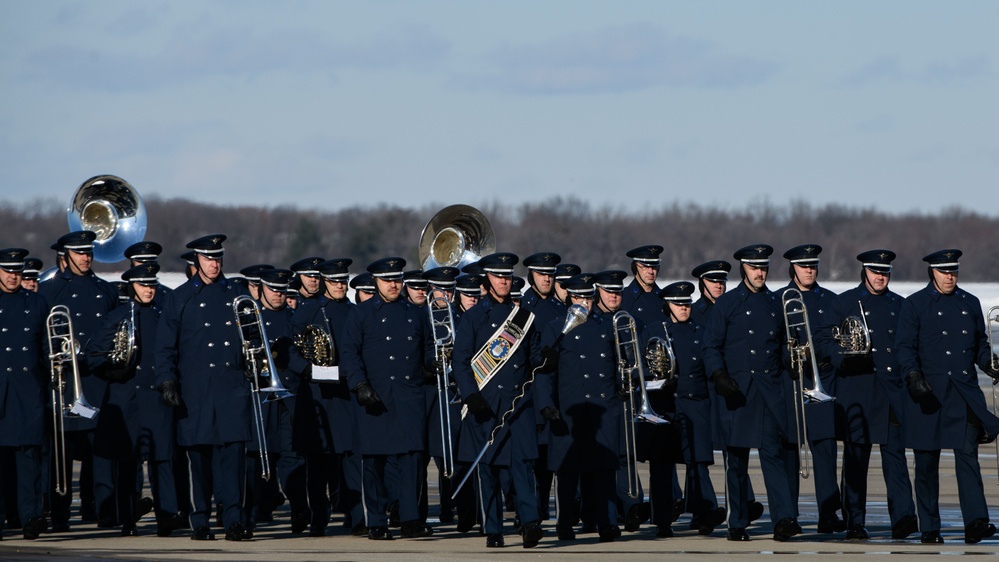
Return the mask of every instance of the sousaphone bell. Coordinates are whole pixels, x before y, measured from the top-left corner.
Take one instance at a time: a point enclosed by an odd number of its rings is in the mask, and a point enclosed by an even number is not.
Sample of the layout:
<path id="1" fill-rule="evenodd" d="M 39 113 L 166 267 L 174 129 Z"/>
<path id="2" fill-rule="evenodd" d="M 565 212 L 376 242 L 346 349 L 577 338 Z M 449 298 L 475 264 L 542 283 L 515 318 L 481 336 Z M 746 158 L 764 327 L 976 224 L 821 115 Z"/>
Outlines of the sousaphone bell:
<path id="1" fill-rule="evenodd" d="M 446 207 L 435 214 L 427 224 L 422 232 L 419 247 L 419 257 L 423 270 L 446 266 L 461 268 L 470 263 L 477 261 L 483 256 L 494 252 L 496 243 L 493 228 L 483 213 L 471 206 L 459 204 Z"/>

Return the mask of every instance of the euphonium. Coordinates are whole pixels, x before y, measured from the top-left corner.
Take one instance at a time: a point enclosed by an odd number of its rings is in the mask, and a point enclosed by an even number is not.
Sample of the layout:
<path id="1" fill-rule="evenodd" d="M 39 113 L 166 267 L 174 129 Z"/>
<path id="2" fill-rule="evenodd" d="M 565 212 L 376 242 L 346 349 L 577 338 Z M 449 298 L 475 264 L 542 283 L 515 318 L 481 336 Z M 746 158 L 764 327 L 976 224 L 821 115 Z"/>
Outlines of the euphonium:
<path id="1" fill-rule="evenodd" d="M 111 351 L 107 354 L 114 370 L 127 370 L 134 367 L 137 356 L 136 350 L 137 346 L 136 333 L 136 303 L 133 298 L 130 302 L 130 314 L 123 319 L 119 324 L 113 337 Z"/>
<path id="2" fill-rule="evenodd" d="M 843 349 L 839 352 L 844 355 L 868 355 L 871 351 L 871 341 L 870 332 L 862 302 L 858 301 L 860 312 L 860 316 L 849 316 L 844 319 L 840 327 L 833 327 L 833 334 L 834 338 Z"/>

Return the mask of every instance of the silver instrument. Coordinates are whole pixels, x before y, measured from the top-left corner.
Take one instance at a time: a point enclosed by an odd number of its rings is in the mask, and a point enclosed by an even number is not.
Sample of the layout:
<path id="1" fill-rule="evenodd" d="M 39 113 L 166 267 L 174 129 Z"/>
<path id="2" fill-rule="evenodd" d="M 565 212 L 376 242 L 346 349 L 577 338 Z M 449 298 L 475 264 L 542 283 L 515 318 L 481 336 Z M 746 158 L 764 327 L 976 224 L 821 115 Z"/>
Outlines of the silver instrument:
<path id="1" fill-rule="evenodd" d="M 806 405 L 834 401 L 835 397 L 828 395 L 824 390 L 818 369 L 818 363 L 815 353 L 807 309 L 800 292 L 792 288 L 785 291 L 782 298 L 788 348 L 791 360 L 791 366 L 797 373 L 797 378 L 794 382 L 794 395 L 793 400 L 799 455 L 799 474 L 805 479 L 809 478 L 811 471 L 810 450 L 807 441 L 807 420 L 804 409 Z M 810 365 L 814 383 L 811 389 L 805 387 L 805 361 Z"/>
<path id="2" fill-rule="evenodd" d="M 844 319 L 840 327 L 833 327 L 833 336 L 841 348 L 840 355 L 870 355 L 872 345 L 870 332 L 862 302 L 858 301 L 860 316 L 849 316 Z"/>
<path id="3" fill-rule="evenodd" d="M 268 400 L 279 400 L 293 395 L 283 387 L 277 374 L 269 343 L 262 319 L 259 307 L 254 299 L 247 295 L 240 295 L 234 299 L 232 304 L 244 354 L 247 374 L 250 380 L 251 392 L 251 404 L 261 462 L 261 478 L 268 482 L 271 476 L 268 450 L 266 440 L 266 433 L 261 392 L 269 392 Z M 262 389 L 260 388 L 260 378 L 269 379 L 269 387 Z"/>
<path id="4" fill-rule="evenodd" d="M 298 349 L 301 355 L 313 365 L 327 367 L 337 365 L 336 348 L 331 333 L 329 322 L 324 307 L 320 307 L 323 317 L 323 325 L 313 324 L 306 326 L 302 333 L 295 335 L 293 342 Z"/>
<path id="5" fill-rule="evenodd" d="M 618 358 L 618 365 L 621 385 L 628 396 L 622 405 L 625 425 L 625 434 L 624 445 L 627 467 L 628 496 L 632 498 L 638 498 L 640 485 L 638 470 L 636 424 L 640 422 L 652 423 L 657 425 L 668 424 L 668 420 L 653 411 L 648 399 L 644 371 L 642 364 L 635 319 L 626 311 L 621 310 L 613 315 L 613 324 L 615 336 L 615 348 Z M 641 404 L 636 407 L 635 400 L 636 389 L 635 380 L 636 373 L 638 380 L 638 391 L 641 397 Z"/>
<path id="6" fill-rule="evenodd" d="M 468 205 L 450 205 L 434 215 L 424 228 L 419 245 L 419 257 L 423 271 L 443 266 L 451 266 L 459 268 L 476 261 L 482 256 L 495 252 L 496 241 L 494 232 L 488 220 L 482 212 Z"/>
<path id="7" fill-rule="evenodd" d="M 89 404 L 84 395 L 77 360 L 79 346 L 74 337 L 73 325 L 69 308 L 63 305 L 57 305 L 52 308 L 46 320 L 49 349 L 49 357 L 52 376 L 52 386 L 54 447 L 53 451 L 55 470 L 56 490 L 59 495 L 65 496 L 69 490 L 69 476 L 65 470 L 66 459 L 65 418 L 83 417 L 90 420 L 99 413 L 99 409 Z M 67 365 L 70 367 L 73 387 L 73 403 L 66 406 L 63 394 L 67 383 L 65 369 Z"/>
<path id="8" fill-rule="evenodd" d="M 999 358 L 996 354 L 996 347 L 999 343 L 996 340 L 996 334 L 999 334 L 999 306 L 994 306 L 989 310 L 987 320 L 989 339 L 989 343 L 991 354 L 991 365 L 994 370 L 999 370 Z M 997 385 L 999 381 L 993 381 L 992 388 L 992 393 L 993 413 L 999 416 L 999 397 L 997 397 Z M 996 463 L 997 475 L 999 475 L 999 439 L 995 440 L 996 454 Z M 999 479 L 997 479 L 997 486 L 999 486 Z"/>
<path id="9" fill-rule="evenodd" d="M 112 350 L 107 354 L 113 369 L 122 371 L 130 369 L 135 366 L 138 354 L 136 352 L 137 345 L 136 334 L 136 301 L 132 298 L 129 303 L 130 313 L 119 324 L 112 339 Z"/>
<path id="10" fill-rule="evenodd" d="M 445 478 L 451 478 L 454 473 L 454 452 L 452 436 L 452 419 L 450 406 L 452 401 L 449 391 L 452 368 L 452 357 L 455 330 L 453 314 L 450 301 L 445 296 L 439 295 L 428 299 L 427 308 L 432 330 L 434 341 L 436 363 L 441 366 L 437 374 L 437 393 L 443 453 L 441 472 Z"/>
<path id="11" fill-rule="evenodd" d="M 648 364 L 654 380 L 661 380 L 670 381 L 676 378 L 677 372 L 677 365 L 675 353 L 672 346 L 672 340 L 670 336 L 665 321 L 663 325 L 666 335 L 665 339 L 657 336 L 650 338 L 646 345 L 646 349 L 645 358 Z"/>
<path id="12" fill-rule="evenodd" d="M 67 214 L 70 231 L 89 230 L 98 234 L 94 243 L 94 259 L 99 262 L 116 262 L 124 259 L 124 250 L 129 246 L 143 239 L 146 229 L 147 216 L 143 201 L 136 190 L 124 179 L 111 175 L 99 175 L 89 179 L 79 186 L 71 198 Z"/>

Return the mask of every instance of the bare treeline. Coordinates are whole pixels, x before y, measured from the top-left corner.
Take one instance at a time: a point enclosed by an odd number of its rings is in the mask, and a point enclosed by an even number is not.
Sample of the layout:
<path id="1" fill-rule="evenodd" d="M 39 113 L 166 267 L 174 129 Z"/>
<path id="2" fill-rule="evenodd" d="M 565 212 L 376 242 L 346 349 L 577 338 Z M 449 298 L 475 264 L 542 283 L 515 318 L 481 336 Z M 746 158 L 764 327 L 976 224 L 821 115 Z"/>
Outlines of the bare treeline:
<path id="1" fill-rule="evenodd" d="M 689 204 L 677 204 L 635 213 L 595 206 L 579 199 L 558 197 L 539 203 L 507 204 L 494 203 L 480 207 L 495 228 L 499 249 L 524 256 L 537 251 L 553 251 L 588 271 L 630 267 L 625 252 L 644 243 L 665 245 L 661 275 L 663 279 L 686 279 L 694 266 L 711 259 L 731 259 L 733 251 L 748 244 L 765 243 L 775 246 L 775 268 L 786 248 L 811 242 L 822 246 L 822 280 L 849 280 L 859 275 L 855 255 L 867 249 L 888 248 L 898 253 L 893 278 L 902 281 L 925 279 L 924 255 L 941 248 L 961 248 L 964 252 L 962 276 L 963 281 L 994 281 L 999 278 L 999 219 L 956 208 L 933 214 L 887 214 L 874 209 L 853 208 L 840 205 L 813 206 L 801 201 L 780 206 L 764 200 L 732 212 Z M 268 263 L 285 267 L 304 256 L 349 257 L 355 261 L 354 272 L 381 256 L 400 255 L 417 267 L 419 236 L 429 219 L 446 204 L 413 209 L 391 205 L 323 211 L 284 207 L 274 208 L 208 205 L 182 199 L 165 199 L 153 196 L 145 198 L 149 220 L 146 239 L 160 242 L 166 248 L 161 263 L 168 272 L 182 269 L 179 257 L 188 241 L 208 233 L 226 233 L 226 271 L 233 272 L 253 263 Z M 68 230 L 64 207 L 53 200 L 20 205 L 0 202 L 0 223 L 6 226 L 0 247 L 23 246 L 50 265 L 54 257 L 48 247 Z M 124 266 L 120 264 L 98 264 L 97 271 L 120 271 Z M 774 270 L 775 280 L 784 280 L 784 271 Z"/>

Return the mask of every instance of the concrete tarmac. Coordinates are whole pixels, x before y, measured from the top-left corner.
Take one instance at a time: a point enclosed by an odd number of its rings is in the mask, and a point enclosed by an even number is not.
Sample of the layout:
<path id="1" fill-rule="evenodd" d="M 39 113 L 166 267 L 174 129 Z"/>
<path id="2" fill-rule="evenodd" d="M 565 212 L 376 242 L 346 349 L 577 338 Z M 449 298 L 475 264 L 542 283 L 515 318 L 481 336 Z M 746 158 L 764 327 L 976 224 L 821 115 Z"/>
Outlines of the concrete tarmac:
<path id="1" fill-rule="evenodd" d="M 871 557 L 898 557 L 960 555 L 999 561 L 999 535 L 975 545 L 965 545 L 952 456 L 945 451 L 941 460 L 941 511 L 944 545 L 922 545 L 917 532 L 907 540 L 892 541 L 879 455 L 876 448 L 870 465 L 867 527 L 873 539 L 866 541 L 845 541 L 843 534 L 823 535 L 816 534 L 817 513 L 811 480 L 801 482 L 800 519 L 805 533 L 787 542 L 772 541 L 772 527 L 766 514 L 749 529 L 752 541 L 739 543 L 726 541 L 724 527 L 706 537 L 688 529 L 689 513 L 673 524 L 675 538 L 655 539 L 655 527 L 647 525 L 635 533 L 626 533 L 614 543 L 599 543 L 595 534 L 580 534 L 574 542 L 556 541 L 553 519 L 545 522 L 546 536 L 535 549 L 523 549 L 519 536 L 513 534 L 513 513 L 509 513 L 505 548 L 487 549 L 477 530 L 459 535 L 453 526 L 430 520 L 437 533 L 430 538 L 375 541 L 350 536 L 342 526 L 342 518 L 336 513 L 328 537 L 314 538 L 290 534 L 287 505 L 275 511 L 275 522 L 259 526 L 252 541 L 232 542 L 221 540 L 225 532 L 216 528 L 217 541 L 192 542 L 189 531 L 179 531 L 169 538 L 155 537 L 155 522 L 150 514 L 139 523 L 140 537 L 121 537 L 118 529 L 101 529 L 72 519 L 70 533 L 42 535 L 37 541 L 23 541 L 18 530 L 6 530 L 0 545 L 0 560 L 169 560 L 214 561 L 218 560 L 319 561 L 339 560 L 417 562 L 542 559 L 569 562 L 597 561 L 650 561 L 667 557 L 681 557 L 685 560 L 733 560 L 777 554 L 855 560 Z M 993 522 L 999 520 L 999 492 L 994 445 L 984 445 L 980 453 L 985 491 Z M 757 460 L 751 460 L 751 476 L 760 501 L 766 504 L 765 489 Z M 724 501 L 720 457 L 711 472 L 720 503 Z M 436 487 L 431 487 L 431 514 L 436 515 Z M 643 481 L 647 481 L 644 465 L 640 465 Z M 431 464 L 431 483 L 437 480 Z"/>

